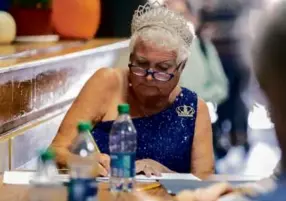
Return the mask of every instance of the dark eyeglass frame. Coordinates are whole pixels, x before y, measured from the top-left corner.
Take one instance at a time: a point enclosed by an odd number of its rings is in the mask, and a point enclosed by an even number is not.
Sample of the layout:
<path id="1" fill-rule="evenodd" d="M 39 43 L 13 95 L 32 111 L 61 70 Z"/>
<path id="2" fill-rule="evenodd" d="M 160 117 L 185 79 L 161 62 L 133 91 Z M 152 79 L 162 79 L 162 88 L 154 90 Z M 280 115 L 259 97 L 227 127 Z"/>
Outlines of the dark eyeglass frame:
<path id="1" fill-rule="evenodd" d="M 148 77 L 146 76 L 151 75 L 153 79 L 157 80 L 158 81 L 167 82 L 174 78 L 175 74 L 175 72 L 179 70 L 181 66 L 186 62 L 184 61 L 183 61 L 179 64 L 178 65 L 173 72 L 174 73 L 169 73 L 157 71 L 155 71 L 150 68 L 146 69 L 139 66 L 141 65 L 137 65 L 130 63 L 129 62 L 128 66 L 131 72 L 135 75 L 141 77 Z M 133 70 L 132 72 L 132 68 L 136 68 L 134 67 L 141 69 L 143 73 L 145 70 L 145 75 L 140 75 L 136 74 Z M 156 78 L 156 74 L 166 75 L 170 76 L 169 79 L 165 80 L 163 80 Z"/>

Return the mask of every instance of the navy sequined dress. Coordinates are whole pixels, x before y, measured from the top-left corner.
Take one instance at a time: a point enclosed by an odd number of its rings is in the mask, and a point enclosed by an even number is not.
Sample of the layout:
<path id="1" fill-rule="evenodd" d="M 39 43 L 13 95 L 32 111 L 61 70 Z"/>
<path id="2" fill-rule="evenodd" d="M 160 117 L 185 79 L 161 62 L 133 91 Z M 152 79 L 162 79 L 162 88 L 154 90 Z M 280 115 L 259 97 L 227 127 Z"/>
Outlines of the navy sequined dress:
<path id="1" fill-rule="evenodd" d="M 156 114 L 146 117 L 136 118 L 132 119 L 137 132 L 137 149 L 136 158 L 137 160 L 144 159 L 152 159 L 162 164 L 172 170 L 181 173 L 186 173 L 191 171 L 190 163 L 190 159 L 196 120 L 197 110 L 197 95 L 185 88 L 182 88 L 182 92 L 178 96 L 172 105 L 166 109 Z M 108 134 L 112 127 L 113 121 L 107 121 L 103 122 L 99 122 L 92 131 L 92 134 L 102 153 L 110 154 L 108 144 L 109 139 Z"/>

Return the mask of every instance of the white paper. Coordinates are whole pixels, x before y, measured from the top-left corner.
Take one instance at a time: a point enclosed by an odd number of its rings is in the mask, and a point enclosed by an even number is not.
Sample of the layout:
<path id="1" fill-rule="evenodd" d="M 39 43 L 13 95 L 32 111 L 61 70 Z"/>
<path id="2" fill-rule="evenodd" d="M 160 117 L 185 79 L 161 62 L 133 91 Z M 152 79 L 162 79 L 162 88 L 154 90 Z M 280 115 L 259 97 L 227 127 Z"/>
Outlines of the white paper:
<path id="1" fill-rule="evenodd" d="M 160 176 L 154 176 L 148 177 L 144 175 L 138 175 L 136 176 L 136 180 L 140 182 L 142 181 L 143 183 L 144 181 L 148 182 L 160 180 L 196 180 L 200 181 L 200 179 L 192 174 L 188 174 L 172 173 L 162 173 L 162 175 Z M 109 177 L 99 177 L 101 178 L 96 178 L 100 181 L 105 181 L 109 179 Z"/>
<path id="2" fill-rule="evenodd" d="M 136 179 L 141 180 L 201 180 L 197 177 L 196 177 L 192 174 L 187 174 L 189 173 L 184 174 L 178 173 L 161 173 L 163 174 L 159 177 L 160 176 L 153 176 L 149 177 L 149 178 L 144 175 L 138 175 L 137 174 Z"/>
<path id="3" fill-rule="evenodd" d="M 6 184 L 29 184 L 31 179 L 34 177 L 35 173 L 31 172 L 27 172 L 13 171 L 5 171 L 4 174 L 3 179 L 3 183 Z"/>
<path id="4" fill-rule="evenodd" d="M 22 184 L 26 185 L 30 184 L 31 179 L 35 176 L 35 172 L 15 171 L 6 171 L 4 172 L 3 183 L 6 184 Z M 159 177 L 157 176 L 146 177 L 145 175 L 137 175 L 135 179 L 139 182 L 154 182 L 158 180 L 200 180 L 200 179 L 191 174 L 168 173 L 162 173 L 162 176 Z M 65 174 L 59 174 L 61 175 L 57 175 L 55 179 L 62 182 L 68 182 L 69 180 L 69 175 Z M 97 180 L 100 181 L 105 181 L 109 180 L 109 177 L 98 177 Z"/>
<path id="5" fill-rule="evenodd" d="M 35 172 L 16 171 L 5 171 L 4 174 L 3 179 L 3 183 L 6 184 L 17 184 L 26 185 L 30 184 L 30 182 L 35 176 Z M 68 182 L 69 180 L 69 175 L 65 174 L 60 174 L 55 177 L 55 181 L 56 180 L 60 182 Z"/>

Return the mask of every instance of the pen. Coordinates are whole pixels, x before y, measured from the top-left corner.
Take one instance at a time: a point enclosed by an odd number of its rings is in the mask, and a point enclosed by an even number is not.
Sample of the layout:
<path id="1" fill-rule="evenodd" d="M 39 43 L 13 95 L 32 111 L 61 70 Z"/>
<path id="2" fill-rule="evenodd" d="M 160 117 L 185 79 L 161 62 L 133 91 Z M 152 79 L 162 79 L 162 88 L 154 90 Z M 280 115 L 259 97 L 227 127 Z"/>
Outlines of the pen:
<path id="1" fill-rule="evenodd" d="M 101 153 L 100 149 L 99 148 L 92 135 L 91 136 L 91 132 L 88 132 L 88 134 L 90 137 L 91 140 L 92 138 L 92 142 L 95 148 L 96 152 Z"/>
<path id="2" fill-rule="evenodd" d="M 157 182 L 158 183 L 152 183 L 148 185 L 136 188 L 136 191 L 145 191 L 160 187 L 161 185 L 161 184 Z"/>
<path id="3" fill-rule="evenodd" d="M 90 137 L 95 148 L 95 150 L 97 153 L 101 153 L 101 152 L 99 148 L 92 135 L 91 132 L 88 132 L 88 134 Z M 102 164 L 98 163 L 98 166 L 103 169 L 105 169 L 105 168 Z"/>

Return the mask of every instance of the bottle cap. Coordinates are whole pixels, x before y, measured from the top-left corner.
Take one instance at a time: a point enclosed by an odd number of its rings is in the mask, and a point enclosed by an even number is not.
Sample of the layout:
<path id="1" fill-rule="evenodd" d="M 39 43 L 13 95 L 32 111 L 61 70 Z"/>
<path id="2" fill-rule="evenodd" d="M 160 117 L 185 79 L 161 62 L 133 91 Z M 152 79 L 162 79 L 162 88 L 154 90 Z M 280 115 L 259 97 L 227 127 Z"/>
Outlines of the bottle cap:
<path id="1" fill-rule="evenodd" d="M 92 126 L 90 122 L 80 122 L 78 125 L 78 130 L 79 132 L 83 132 L 90 131 L 92 128 Z"/>
<path id="2" fill-rule="evenodd" d="M 55 158 L 55 153 L 53 149 L 49 148 L 46 150 L 44 150 L 40 151 L 40 157 L 43 162 L 46 161 L 50 160 L 54 160 Z"/>
<path id="3" fill-rule="evenodd" d="M 119 114 L 129 114 L 130 108 L 129 104 L 121 104 L 119 105 L 118 106 L 118 110 Z"/>

